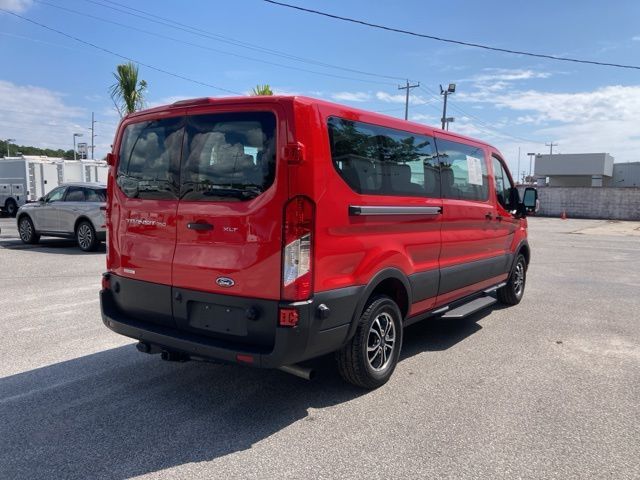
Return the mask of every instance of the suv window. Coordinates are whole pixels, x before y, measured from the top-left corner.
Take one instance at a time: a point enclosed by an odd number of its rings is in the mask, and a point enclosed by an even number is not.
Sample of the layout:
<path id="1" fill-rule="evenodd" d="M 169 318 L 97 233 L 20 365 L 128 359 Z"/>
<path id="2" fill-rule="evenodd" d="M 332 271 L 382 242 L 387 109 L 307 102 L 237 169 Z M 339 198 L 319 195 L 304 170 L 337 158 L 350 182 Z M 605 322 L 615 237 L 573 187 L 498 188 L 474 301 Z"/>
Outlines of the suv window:
<path id="1" fill-rule="evenodd" d="M 46 197 L 46 201 L 49 202 L 59 201 L 63 198 L 66 188 L 67 187 L 57 187 L 49 193 Z"/>
<path id="2" fill-rule="evenodd" d="M 69 187 L 65 196 L 64 201 L 71 202 L 85 202 L 85 189 L 80 187 Z"/>
<path id="3" fill-rule="evenodd" d="M 130 125 L 126 127 L 120 149 L 117 176 L 117 182 L 121 189 L 128 197 L 146 199 L 176 199 L 181 146 L 183 134 L 183 117 L 142 122 Z"/>
<path id="4" fill-rule="evenodd" d="M 189 201 L 234 201 L 247 200 L 258 196 L 273 184 L 276 165 L 276 147 L 275 143 L 276 121 L 275 114 L 268 112 L 252 112 L 246 113 L 212 114 L 192 116 L 187 117 L 186 137 L 181 172 L 181 199 Z"/>
<path id="5" fill-rule="evenodd" d="M 335 167 L 346 183 L 355 191 L 362 194 L 438 197 L 440 193 L 440 185 L 439 172 L 433 139 L 429 137 L 366 123 L 352 121 L 330 116 L 328 126 L 332 159 Z"/>
<path id="6" fill-rule="evenodd" d="M 515 209 L 514 200 L 512 197 L 513 185 L 510 178 L 505 170 L 503 165 L 499 158 L 494 155 L 492 158 L 494 175 L 495 189 L 498 202 L 507 210 Z"/>
<path id="7" fill-rule="evenodd" d="M 443 198 L 482 201 L 488 200 L 489 184 L 487 165 L 483 148 L 443 139 L 437 139 L 438 156 L 440 160 Z"/>
<path id="8" fill-rule="evenodd" d="M 106 188 L 100 188 L 96 189 L 90 188 L 85 188 L 85 201 L 90 202 L 105 202 L 107 193 Z"/>

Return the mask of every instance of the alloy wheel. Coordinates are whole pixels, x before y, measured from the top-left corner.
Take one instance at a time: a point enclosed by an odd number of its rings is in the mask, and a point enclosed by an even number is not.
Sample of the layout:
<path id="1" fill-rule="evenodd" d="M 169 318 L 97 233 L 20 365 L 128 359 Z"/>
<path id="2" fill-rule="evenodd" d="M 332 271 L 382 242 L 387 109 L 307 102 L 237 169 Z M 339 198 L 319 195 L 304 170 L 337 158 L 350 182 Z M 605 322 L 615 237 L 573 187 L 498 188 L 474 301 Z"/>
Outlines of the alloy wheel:
<path id="1" fill-rule="evenodd" d="M 93 240 L 93 236 L 91 228 L 88 224 L 84 223 L 78 228 L 77 238 L 78 236 L 78 243 L 83 250 L 88 249 L 91 245 Z"/>
<path id="2" fill-rule="evenodd" d="M 389 313 L 382 312 L 373 321 L 369 330 L 367 342 L 367 359 L 370 367 L 375 371 L 383 371 L 392 361 L 396 340 L 396 332 L 393 319 Z"/>

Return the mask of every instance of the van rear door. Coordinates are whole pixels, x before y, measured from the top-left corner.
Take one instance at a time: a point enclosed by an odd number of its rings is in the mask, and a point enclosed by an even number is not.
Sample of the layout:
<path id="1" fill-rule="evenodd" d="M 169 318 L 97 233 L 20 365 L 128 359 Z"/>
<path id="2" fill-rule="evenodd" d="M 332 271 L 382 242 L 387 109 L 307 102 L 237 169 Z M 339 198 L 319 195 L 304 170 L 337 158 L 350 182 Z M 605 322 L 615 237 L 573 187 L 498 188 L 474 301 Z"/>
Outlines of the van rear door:
<path id="1" fill-rule="evenodd" d="M 278 149 L 283 150 L 286 123 L 279 108 L 268 109 L 262 104 L 259 111 L 244 104 L 230 111 L 201 111 L 187 115 L 181 170 L 181 187 L 177 221 L 177 242 L 173 261 L 174 317 L 178 326 L 191 330 L 199 327 L 197 318 L 205 309 L 220 309 L 219 297 L 205 294 L 216 294 L 247 297 L 255 299 L 279 300 L 280 288 L 283 209 L 288 193 L 286 164 L 276 166 Z M 238 334 L 252 336 L 242 327 Z"/>
<path id="2" fill-rule="evenodd" d="M 164 115 L 156 114 L 147 120 L 143 117 L 125 126 L 120 142 L 116 177 L 109 209 L 111 226 L 110 242 L 117 242 L 117 248 L 109 247 L 109 264 L 113 272 L 120 277 L 121 284 L 115 299 L 121 309 L 142 320 L 174 327 L 171 302 L 171 267 L 176 241 L 176 215 L 178 203 L 180 154 L 184 132 L 184 109 L 169 111 Z"/>

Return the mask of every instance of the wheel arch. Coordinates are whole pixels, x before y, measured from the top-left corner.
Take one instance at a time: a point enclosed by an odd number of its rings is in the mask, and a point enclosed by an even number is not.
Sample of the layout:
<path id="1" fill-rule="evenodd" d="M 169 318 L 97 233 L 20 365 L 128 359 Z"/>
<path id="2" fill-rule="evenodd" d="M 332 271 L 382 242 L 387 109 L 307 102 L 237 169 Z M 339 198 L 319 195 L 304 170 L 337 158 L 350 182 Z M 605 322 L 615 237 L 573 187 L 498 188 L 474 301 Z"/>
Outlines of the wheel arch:
<path id="1" fill-rule="evenodd" d="M 516 250 L 516 254 L 514 258 L 514 264 L 519 254 L 522 254 L 525 258 L 526 265 L 528 266 L 530 262 L 530 256 L 531 254 L 529 245 L 527 241 L 528 240 L 522 240 L 518 246 Z"/>
<path id="2" fill-rule="evenodd" d="M 371 279 L 362 292 L 356 305 L 345 342 L 348 342 L 353 336 L 357 328 L 360 317 L 369 301 L 369 299 L 376 295 L 386 295 L 395 301 L 400 309 L 403 320 L 408 314 L 412 301 L 412 294 L 409 280 L 405 274 L 400 270 L 396 268 L 387 268 L 380 271 Z"/>
<path id="3" fill-rule="evenodd" d="M 95 232 L 95 226 L 91 220 L 90 218 L 85 215 L 80 215 L 76 220 L 74 224 L 74 228 L 73 231 L 75 235 L 77 232 L 78 227 L 82 221 L 86 221 L 91 225 Z"/>
<path id="4" fill-rule="evenodd" d="M 24 218 L 28 218 L 31 222 L 35 230 L 35 224 L 33 219 L 28 213 L 23 211 L 18 214 L 16 220 L 16 224 L 18 227 L 19 228 L 20 221 Z"/>

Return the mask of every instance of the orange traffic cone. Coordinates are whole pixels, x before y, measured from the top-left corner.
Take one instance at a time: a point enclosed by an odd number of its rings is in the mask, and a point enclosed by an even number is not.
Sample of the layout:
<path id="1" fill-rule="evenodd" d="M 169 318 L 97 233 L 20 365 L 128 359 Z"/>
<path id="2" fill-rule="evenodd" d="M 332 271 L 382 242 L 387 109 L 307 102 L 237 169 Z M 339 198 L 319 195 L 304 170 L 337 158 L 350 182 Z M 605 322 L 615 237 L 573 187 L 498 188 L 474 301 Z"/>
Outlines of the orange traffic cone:
<path id="1" fill-rule="evenodd" d="M 567 218 L 567 215 L 565 210 L 563 210 L 561 215 L 561 219 L 564 220 L 568 219 Z"/>

